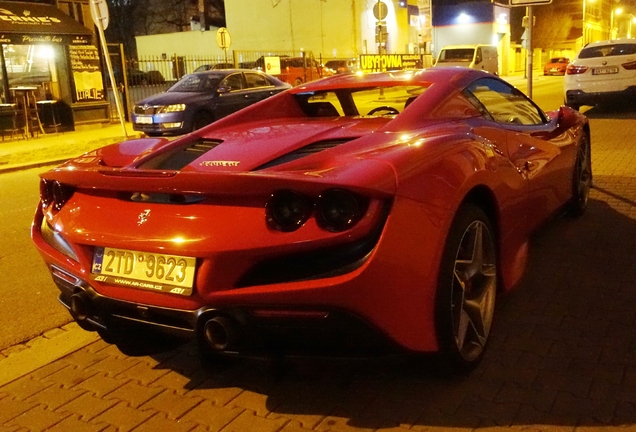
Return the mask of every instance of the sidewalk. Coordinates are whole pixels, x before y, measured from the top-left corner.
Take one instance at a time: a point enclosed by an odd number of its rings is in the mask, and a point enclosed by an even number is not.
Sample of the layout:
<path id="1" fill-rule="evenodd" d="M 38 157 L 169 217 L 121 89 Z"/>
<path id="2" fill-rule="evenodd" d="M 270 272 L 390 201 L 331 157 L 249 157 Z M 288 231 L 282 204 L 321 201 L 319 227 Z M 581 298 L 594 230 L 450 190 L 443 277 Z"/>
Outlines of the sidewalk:
<path id="1" fill-rule="evenodd" d="M 0 172 L 14 170 L 60 162 L 106 145 L 144 136 L 141 132 L 133 131 L 131 123 L 125 123 L 127 138 L 120 123 L 114 123 L 106 126 L 97 126 L 93 129 L 45 134 L 41 134 L 33 138 L 26 139 L 22 138 L 18 139 L 5 138 L 0 144 Z"/>

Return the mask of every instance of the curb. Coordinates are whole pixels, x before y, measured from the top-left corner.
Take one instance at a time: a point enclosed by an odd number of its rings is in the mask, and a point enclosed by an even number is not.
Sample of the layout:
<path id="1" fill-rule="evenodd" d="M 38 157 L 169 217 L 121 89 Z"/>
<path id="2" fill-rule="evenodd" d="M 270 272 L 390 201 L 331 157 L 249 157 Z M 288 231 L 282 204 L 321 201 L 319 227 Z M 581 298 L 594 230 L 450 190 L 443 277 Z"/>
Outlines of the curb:
<path id="1" fill-rule="evenodd" d="M 72 322 L 60 328 L 53 329 L 24 343 L 11 346 L 0 352 L 0 387 L 46 365 L 99 340 L 97 333 L 83 330 L 76 323 Z"/>

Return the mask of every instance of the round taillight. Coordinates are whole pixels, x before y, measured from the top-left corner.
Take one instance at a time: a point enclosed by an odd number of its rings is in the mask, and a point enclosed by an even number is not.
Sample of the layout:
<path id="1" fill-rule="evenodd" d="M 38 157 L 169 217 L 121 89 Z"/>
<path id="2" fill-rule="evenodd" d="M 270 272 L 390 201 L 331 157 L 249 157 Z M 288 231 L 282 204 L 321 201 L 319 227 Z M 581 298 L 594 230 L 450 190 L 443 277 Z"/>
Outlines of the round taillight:
<path id="1" fill-rule="evenodd" d="M 288 232 L 294 231 L 301 227 L 308 219 L 312 211 L 312 207 L 307 198 L 300 194 L 289 190 L 283 190 L 273 193 L 266 205 L 266 218 L 267 222 L 270 227 L 279 231 Z"/>
<path id="2" fill-rule="evenodd" d="M 318 224 L 324 229 L 333 232 L 339 232 L 347 230 L 358 222 L 362 217 L 366 211 L 368 205 L 367 200 L 347 191 L 339 189 L 333 189 L 325 192 L 319 197 L 316 203 L 316 219 Z"/>
<path id="3" fill-rule="evenodd" d="M 74 193 L 74 189 L 71 187 L 54 180 L 48 180 L 42 179 L 40 182 L 40 199 L 43 207 L 45 208 L 52 204 L 55 210 L 59 211 Z"/>
<path id="4" fill-rule="evenodd" d="M 46 208 L 51 202 L 51 197 L 49 185 L 49 181 L 45 180 L 46 179 L 41 179 L 40 182 L 40 198 L 42 206 L 42 207 Z"/>
<path id="5" fill-rule="evenodd" d="M 72 188 L 57 181 L 52 182 L 52 186 L 51 190 L 54 206 L 56 210 L 60 210 L 73 194 L 73 190 Z"/>

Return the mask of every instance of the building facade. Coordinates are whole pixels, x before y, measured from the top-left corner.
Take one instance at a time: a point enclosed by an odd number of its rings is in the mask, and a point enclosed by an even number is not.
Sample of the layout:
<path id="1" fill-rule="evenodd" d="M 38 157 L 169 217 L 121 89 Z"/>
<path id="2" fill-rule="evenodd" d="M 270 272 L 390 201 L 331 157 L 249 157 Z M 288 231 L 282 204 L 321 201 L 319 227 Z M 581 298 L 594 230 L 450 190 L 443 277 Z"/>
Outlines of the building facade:
<path id="1" fill-rule="evenodd" d="M 71 130 L 82 126 L 110 122 L 110 112 L 106 94 L 101 56 L 91 20 L 88 1 L 73 1 L 60 1 L 58 5 L 46 3 L 0 1 L 0 100 L 5 104 L 28 105 L 31 109 L 36 102 L 47 101 L 46 107 L 55 112 L 54 124 Z"/>
<path id="2" fill-rule="evenodd" d="M 230 32 L 238 50 L 260 50 L 266 47 L 273 50 L 288 51 L 310 51 L 325 58 L 355 58 L 362 54 L 391 53 L 424 53 L 425 48 L 422 33 L 425 24 L 420 20 L 420 4 L 423 8 L 427 0 L 396 0 L 272 0 L 257 2 L 246 0 L 233 0 L 225 3 L 227 28 Z"/>

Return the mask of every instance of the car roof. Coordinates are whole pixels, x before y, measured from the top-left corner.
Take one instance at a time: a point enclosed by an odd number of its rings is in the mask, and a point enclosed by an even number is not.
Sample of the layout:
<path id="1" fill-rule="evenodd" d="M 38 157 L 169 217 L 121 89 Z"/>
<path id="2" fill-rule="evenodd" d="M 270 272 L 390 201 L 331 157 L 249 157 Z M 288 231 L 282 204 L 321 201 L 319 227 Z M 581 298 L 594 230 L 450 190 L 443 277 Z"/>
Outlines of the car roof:
<path id="1" fill-rule="evenodd" d="M 622 44 L 629 43 L 636 44 L 636 38 L 618 38 L 620 39 L 607 40 L 591 42 L 585 45 L 584 48 L 586 48 L 598 46 L 602 46 L 616 44 Z"/>
<path id="2" fill-rule="evenodd" d="M 214 75 L 225 76 L 229 75 L 233 73 L 242 72 L 252 72 L 261 73 L 260 71 L 253 69 L 244 69 L 236 68 L 234 69 L 215 69 L 203 70 L 196 72 L 192 72 L 192 74 L 197 74 Z"/>
<path id="3" fill-rule="evenodd" d="M 290 92 L 294 94 L 316 91 L 333 90 L 351 88 L 360 88 L 378 86 L 407 85 L 422 86 L 420 85 L 441 84 L 443 87 L 461 89 L 477 78 L 489 77 L 496 79 L 500 78 L 486 72 L 469 68 L 455 67 L 435 67 L 426 69 L 383 72 L 375 72 L 360 74 L 338 74 L 292 88 Z"/>

